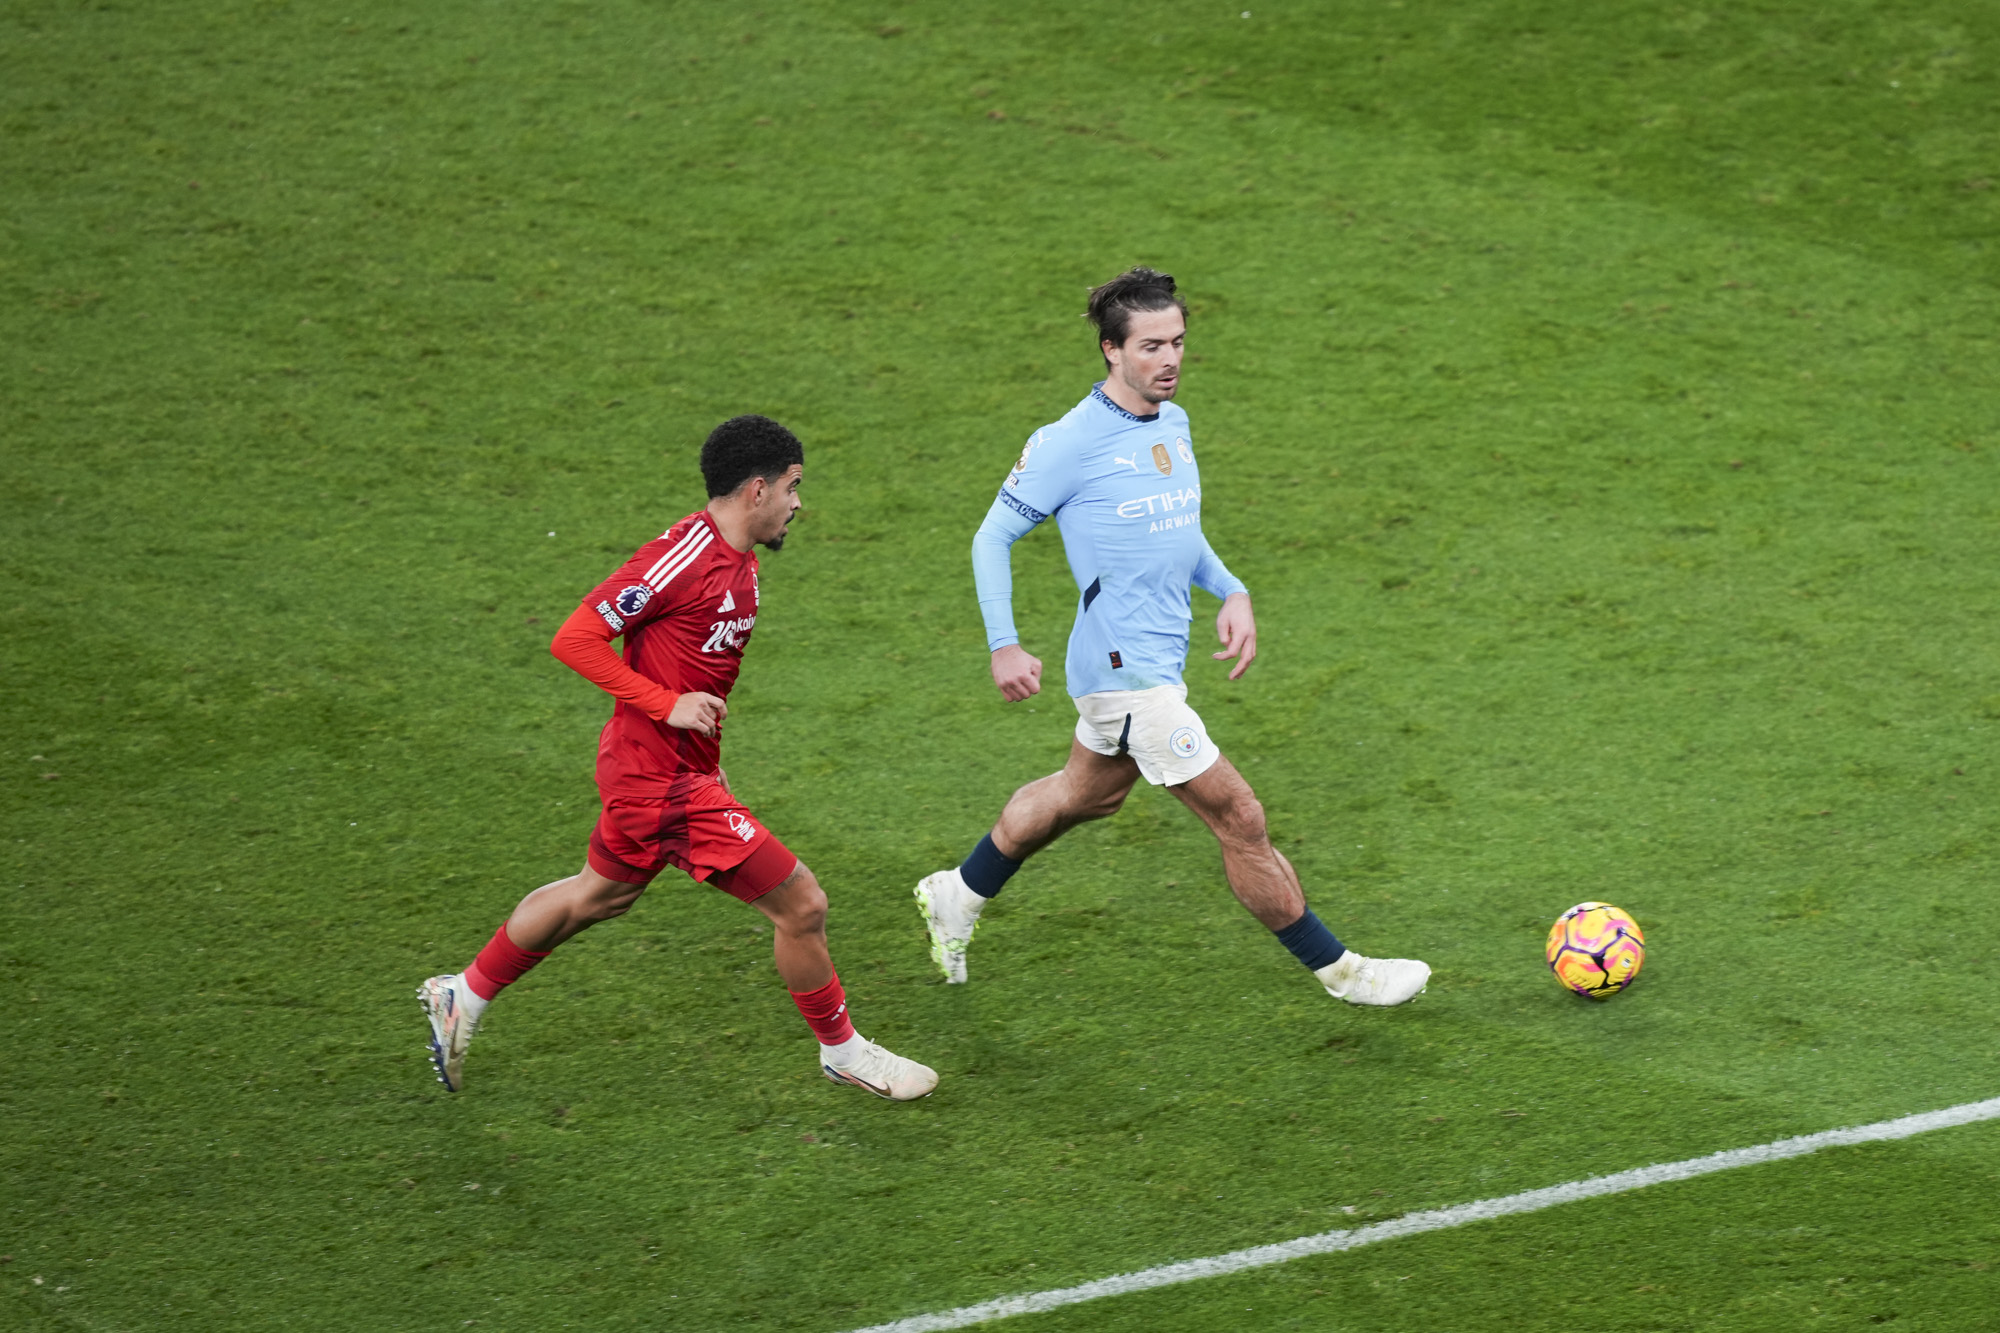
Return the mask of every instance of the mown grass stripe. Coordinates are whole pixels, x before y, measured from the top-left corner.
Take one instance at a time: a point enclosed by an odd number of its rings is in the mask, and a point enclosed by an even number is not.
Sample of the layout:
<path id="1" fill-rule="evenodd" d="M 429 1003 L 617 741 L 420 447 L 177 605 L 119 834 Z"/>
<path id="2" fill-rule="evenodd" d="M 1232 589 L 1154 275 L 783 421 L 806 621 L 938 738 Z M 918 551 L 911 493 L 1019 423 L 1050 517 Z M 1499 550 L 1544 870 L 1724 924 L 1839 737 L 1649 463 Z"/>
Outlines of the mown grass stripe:
<path id="1" fill-rule="evenodd" d="M 1375 1243 L 1739 1168 L 1810 1154 L 1827 1148 L 1901 1139 L 1941 1129 L 2000 1118 L 2000 1097 L 1869 1124 L 1827 1131 L 1518 1193 L 1404 1216 L 1363 1228 L 1333 1231 L 1105 1278 L 1074 1286 L 1014 1296 L 943 1312 L 913 1316 L 856 1330 L 851 1333 L 934 1333 L 1099 1299 L 1235 1273 L 1315 1255 L 1346 1251 Z"/>

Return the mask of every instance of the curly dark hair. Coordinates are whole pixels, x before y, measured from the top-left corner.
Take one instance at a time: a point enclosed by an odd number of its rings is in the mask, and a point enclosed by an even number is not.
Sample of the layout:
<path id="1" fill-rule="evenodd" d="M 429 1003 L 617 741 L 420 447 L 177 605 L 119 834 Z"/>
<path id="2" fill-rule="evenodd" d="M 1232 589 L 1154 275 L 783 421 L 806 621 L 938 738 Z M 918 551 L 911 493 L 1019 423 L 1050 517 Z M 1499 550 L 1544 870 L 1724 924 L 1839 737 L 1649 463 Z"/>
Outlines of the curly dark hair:
<path id="1" fill-rule="evenodd" d="M 792 432 L 776 421 L 761 415 L 740 415 L 722 422 L 709 434 L 700 453 L 700 466 L 710 499 L 732 494 L 754 476 L 774 480 L 794 465 L 803 465 L 803 446 Z"/>
<path id="2" fill-rule="evenodd" d="M 1188 309 L 1184 300 L 1177 295 L 1174 277 L 1145 266 L 1137 266 L 1091 290 L 1086 314 L 1098 332 L 1099 340 L 1122 348 L 1127 339 L 1132 315 L 1178 307 L 1185 321 Z"/>

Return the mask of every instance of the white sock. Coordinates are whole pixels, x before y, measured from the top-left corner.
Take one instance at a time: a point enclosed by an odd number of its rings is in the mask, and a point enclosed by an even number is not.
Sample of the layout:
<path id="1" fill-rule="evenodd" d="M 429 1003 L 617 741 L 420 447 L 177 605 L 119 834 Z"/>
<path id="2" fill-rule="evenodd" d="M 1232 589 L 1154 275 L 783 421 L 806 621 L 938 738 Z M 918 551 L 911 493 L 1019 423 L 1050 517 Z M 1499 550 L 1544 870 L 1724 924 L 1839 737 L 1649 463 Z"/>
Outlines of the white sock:
<path id="1" fill-rule="evenodd" d="M 466 982 L 463 973 L 455 978 L 453 987 L 456 1005 L 475 1024 L 479 1021 L 491 1001 L 478 995 Z"/>
<path id="2" fill-rule="evenodd" d="M 858 1057 L 865 1045 L 865 1040 L 857 1033 L 845 1042 L 834 1045 L 821 1044 L 822 1063 L 837 1068 L 844 1067 Z"/>
<path id="3" fill-rule="evenodd" d="M 952 872 L 952 879 L 959 891 L 958 909 L 968 918 L 977 919 L 989 899 L 973 891 L 964 882 L 958 870 L 954 868 Z"/>
<path id="4" fill-rule="evenodd" d="M 1341 997 L 1353 979 L 1354 973 L 1360 964 L 1368 960 L 1351 949 L 1347 949 L 1335 962 L 1317 970 L 1313 973 L 1331 993 Z"/>

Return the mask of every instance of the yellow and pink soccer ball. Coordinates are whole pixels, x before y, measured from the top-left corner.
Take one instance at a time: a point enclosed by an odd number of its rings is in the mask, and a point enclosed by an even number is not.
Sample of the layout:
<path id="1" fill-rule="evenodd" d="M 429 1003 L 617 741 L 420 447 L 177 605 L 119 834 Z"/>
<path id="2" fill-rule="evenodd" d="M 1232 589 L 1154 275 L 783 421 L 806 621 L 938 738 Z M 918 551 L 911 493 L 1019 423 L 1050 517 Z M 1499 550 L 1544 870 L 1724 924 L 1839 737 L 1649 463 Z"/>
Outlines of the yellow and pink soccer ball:
<path id="1" fill-rule="evenodd" d="M 1645 954 L 1645 939 L 1636 921 L 1623 910 L 1604 902 L 1586 901 L 1567 910 L 1555 922 L 1546 941 L 1546 957 L 1553 974 L 1565 988 L 1593 1000 L 1606 1000 L 1629 986 L 1642 968 Z"/>

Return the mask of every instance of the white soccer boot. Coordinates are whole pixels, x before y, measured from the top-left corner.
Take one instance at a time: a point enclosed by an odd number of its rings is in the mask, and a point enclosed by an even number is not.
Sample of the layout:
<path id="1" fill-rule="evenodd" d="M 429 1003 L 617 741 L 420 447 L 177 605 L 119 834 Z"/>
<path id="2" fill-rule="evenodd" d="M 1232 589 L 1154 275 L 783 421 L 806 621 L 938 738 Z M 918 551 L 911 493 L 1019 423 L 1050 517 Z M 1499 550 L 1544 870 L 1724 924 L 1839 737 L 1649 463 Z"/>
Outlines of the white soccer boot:
<path id="1" fill-rule="evenodd" d="M 924 919 L 929 937 L 931 958 L 942 972 L 947 983 L 962 984 L 967 981 L 966 952 L 977 925 L 980 913 L 987 900 L 966 887 L 956 867 L 926 876 L 913 892 Z"/>
<path id="2" fill-rule="evenodd" d="M 822 1060 L 822 1072 L 832 1082 L 856 1086 L 887 1099 L 906 1101 L 929 1095 L 937 1085 L 938 1077 L 935 1071 L 915 1061 L 896 1055 L 875 1043 L 857 1037 L 852 1050 L 838 1066 Z"/>
<path id="3" fill-rule="evenodd" d="M 1335 962 L 1314 972 L 1331 996 L 1355 1005 L 1392 1006 L 1405 1003 L 1426 989 L 1431 970 L 1427 964 L 1416 960 L 1366 958 L 1349 949 Z"/>
<path id="4" fill-rule="evenodd" d="M 430 1052 L 439 1080 L 449 1090 L 455 1092 L 463 1089 L 462 1066 L 465 1053 L 477 1025 L 477 1017 L 464 1001 L 465 988 L 462 976 L 446 974 L 429 978 L 419 988 L 417 996 L 431 1028 Z"/>

